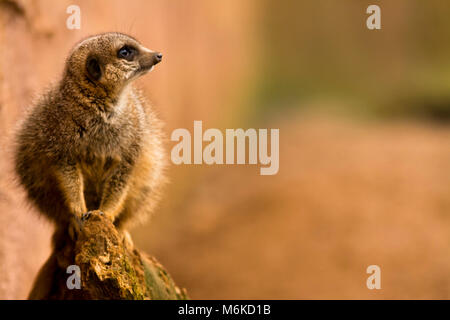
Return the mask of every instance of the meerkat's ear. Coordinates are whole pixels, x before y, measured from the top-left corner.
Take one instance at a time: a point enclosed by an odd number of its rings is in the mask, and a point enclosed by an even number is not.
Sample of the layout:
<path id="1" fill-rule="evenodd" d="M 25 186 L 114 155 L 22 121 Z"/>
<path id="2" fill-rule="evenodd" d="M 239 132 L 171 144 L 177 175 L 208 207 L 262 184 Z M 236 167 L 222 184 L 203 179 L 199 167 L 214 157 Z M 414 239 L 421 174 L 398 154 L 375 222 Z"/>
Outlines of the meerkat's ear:
<path id="1" fill-rule="evenodd" d="M 94 81 L 98 81 L 101 77 L 102 76 L 102 72 L 99 61 L 98 60 L 96 57 L 88 57 L 88 59 L 86 61 L 86 71 L 89 78 Z"/>

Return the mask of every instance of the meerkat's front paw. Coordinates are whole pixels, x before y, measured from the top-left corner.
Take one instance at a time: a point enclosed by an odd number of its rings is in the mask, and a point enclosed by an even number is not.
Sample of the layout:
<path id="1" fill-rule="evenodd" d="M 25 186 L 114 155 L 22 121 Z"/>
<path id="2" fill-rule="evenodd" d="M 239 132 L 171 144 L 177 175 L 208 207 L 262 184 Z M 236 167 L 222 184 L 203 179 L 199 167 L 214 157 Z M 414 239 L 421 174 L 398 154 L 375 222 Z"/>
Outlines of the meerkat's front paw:
<path id="1" fill-rule="evenodd" d="M 94 211 L 89 211 L 83 214 L 81 218 L 81 220 L 83 223 L 89 219 L 94 213 L 96 213 L 102 216 L 105 214 L 101 211 L 96 210 Z"/>
<path id="2" fill-rule="evenodd" d="M 75 216 L 71 217 L 68 228 L 68 232 L 70 237 L 74 242 L 78 239 L 78 235 L 82 232 L 85 223 L 92 217 L 97 214 L 98 215 L 103 216 L 105 215 L 102 211 L 96 210 L 92 211 L 89 211 L 82 214 L 81 218 L 77 216 Z"/>
<path id="3" fill-rule="evenodd" d="M 99 210 L 91 210 L 93 211 L 89 211 L 83 214 L 81 219 L 84 223 L 85 222 L 88 220 L 93 216 L 97 214 L 104 217 L 105 213 Z"/>
<path id="4" fill-rule="evenodd" d="M 92 215 L 92 211 L 89 211 L 85 213 L 84 212 L 81 218 L 81 220 L 83 223 L 88 220 L 91 216 Z"/>

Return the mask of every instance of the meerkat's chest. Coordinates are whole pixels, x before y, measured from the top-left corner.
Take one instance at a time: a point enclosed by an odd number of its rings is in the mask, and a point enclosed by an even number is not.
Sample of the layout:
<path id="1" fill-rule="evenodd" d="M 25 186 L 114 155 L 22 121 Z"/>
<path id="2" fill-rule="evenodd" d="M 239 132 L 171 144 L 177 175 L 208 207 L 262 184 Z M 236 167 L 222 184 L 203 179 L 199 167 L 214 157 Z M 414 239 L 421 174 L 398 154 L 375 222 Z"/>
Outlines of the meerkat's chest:
<path id="1" fill-rule="evenodd" d="M 129 158 L 130 149 L 140 138 L 142 130 L 142 123 L 134 116 L 132 112 L 125 114 L 117 109 L 115 114 L 108 117 L 91 118 L 86 125 L 86 129 L 83 135 L 80 147 L 80 164 L 84 175 L 94 181 L 101 181 L 107 179 L 111 173 L 125 158 Z"/>
<path id="2" fill-rule="evenodd" d="M 79 157 L 78 161 L 79 161 L 82 172 L 85 176 L 91 177 L 97 180 L 101 180 L 107 176 L 110 171 L 122 161 L 127 146 L 130 142 L 123 133 L 123 129 L 107 125 L 98 125 L 93 128 L 86 130 L 80 148 Z"/>

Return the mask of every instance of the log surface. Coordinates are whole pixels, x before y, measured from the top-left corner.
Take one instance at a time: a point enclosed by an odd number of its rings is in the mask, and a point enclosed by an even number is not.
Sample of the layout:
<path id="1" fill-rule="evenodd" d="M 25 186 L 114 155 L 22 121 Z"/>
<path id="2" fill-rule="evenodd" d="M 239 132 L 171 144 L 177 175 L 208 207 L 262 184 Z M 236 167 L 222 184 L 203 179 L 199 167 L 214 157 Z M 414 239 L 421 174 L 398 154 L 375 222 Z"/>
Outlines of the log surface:
<path id="1" fill-rule="evenodd" d="M 154 258 L 143 254 L 133 247 L 126 235 L 119 233 L 109 219 L 95 210 L 84 223 L 82 230 L 74 246 L 74 265 L 78 266 L 80 271 L 81 289 L 70 289 L 67 284 L 69 277 L 74 273 L 67 273 L 66 269 L 60 267 L 58 261 L 58 252 L 53 252 L 39 273 L 29 297 L 31 299 L 92 299 L 165 300 L 187 300 L 186 290 L 179 288 L 161 264 Z"/>

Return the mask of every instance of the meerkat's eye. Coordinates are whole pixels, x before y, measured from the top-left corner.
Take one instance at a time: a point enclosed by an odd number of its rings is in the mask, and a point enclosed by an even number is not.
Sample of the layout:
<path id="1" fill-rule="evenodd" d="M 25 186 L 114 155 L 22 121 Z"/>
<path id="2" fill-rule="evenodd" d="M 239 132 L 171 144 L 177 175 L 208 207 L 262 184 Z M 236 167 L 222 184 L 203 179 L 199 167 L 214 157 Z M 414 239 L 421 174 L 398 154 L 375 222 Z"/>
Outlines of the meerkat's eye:
<path id="1" fill-rule="evenodd" d="M 132 61 L 136 55 L 137 54 L 137 50 L 135 48 L 126 45 L 119 49 L 117 53 L 118 58 L 120 58 L 124 59 L 128 61 Z"/>

